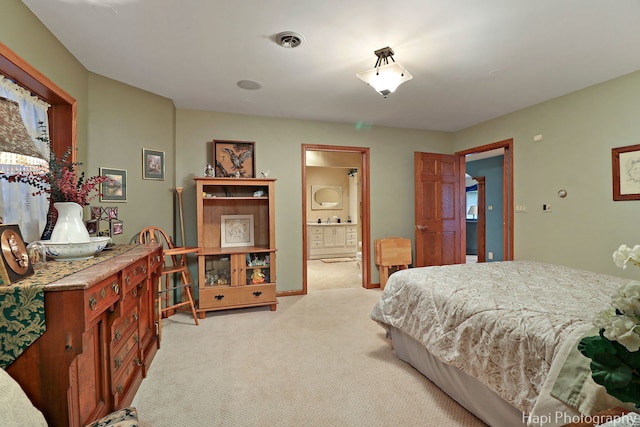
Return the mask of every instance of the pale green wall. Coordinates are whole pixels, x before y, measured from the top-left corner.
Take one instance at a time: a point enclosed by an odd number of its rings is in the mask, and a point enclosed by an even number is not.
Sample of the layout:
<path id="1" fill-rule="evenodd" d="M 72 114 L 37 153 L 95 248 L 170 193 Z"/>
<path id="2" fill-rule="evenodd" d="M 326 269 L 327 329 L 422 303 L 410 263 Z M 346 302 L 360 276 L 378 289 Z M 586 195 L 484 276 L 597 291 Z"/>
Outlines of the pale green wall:
<path id="1" fill-rule="evenodd" d="M 450 152 L 450 135 L 445 133 L 391 128 L 372 128 L 366 131 L 356 130 L 354 126 L 346 124 L 249 116 L 178 109 L 176 124 L 176 175 L 184 190 L 187 243 L 196 246 L 195 201 L 193 176 L 202 176 L 205 164 L 212 161 L 211 141 L 215 139 L 256 141 L 256 172 L 270 170 L 270 177 L 276 178 L 276 225 L 278 292 L 302 289 L 302 148 L 302 144 L 321 144 L 360 147 L 369 147 L 371 156 L 371 240 L 388 236 L 403 236 L 410 237 L 414 236 L 413 151 Z M 378 273 L 372 260 L 372 282 L 378 282 Z"/>
<path id="2" fill-rule="evenodd" d="M 515 205 L 526 205 L 527 213 L 515 213 L 514 250 L 515 259 L 530 259 L 568 265 L 595 271 L 638 278 L 638 271 L 617 269 L 610 256 L 620 244 L 640 244 L 640 201 L 612 201 L 612 181 L 611 148 L 640 143 L 640 96 L 640 71 L 507 115 L 454 134 L 455 149 L 460 150 L 510 138 L 514 138 L 514 151 Z M 541 206 L 546 203 L 552 204 L 552 213 L 543 213 Z M 565 189 L 569 195 L 563 199 L 556 195 L 559 189 Z M 534 135 L 543 134 L 543 140 L 533 142 Z"/>
<path id="3" fill-rule="evenodd" d="M 118 207 L 119 218 L 124 222 L 124 234 L 113 238 L 116 243 L 127 243 L 145 226 L 159 226 L 172 235 L 176 244 L 181 242 L 179 227 L 176 232 L 173 225 L 175 176 L 174 158 L 175 110 L 172 101 L 110 79 L 91 73 L 89 77 L 89 137 L 87 170 L 91 174 L 97 174 L 100 167 L 114 168 L 127 171 L 127 203 L 103 202 L 93 201 L 91 205 L 112 206 Z M 165 180 L 142 180 L 142 148 L 165 152 Z"/>

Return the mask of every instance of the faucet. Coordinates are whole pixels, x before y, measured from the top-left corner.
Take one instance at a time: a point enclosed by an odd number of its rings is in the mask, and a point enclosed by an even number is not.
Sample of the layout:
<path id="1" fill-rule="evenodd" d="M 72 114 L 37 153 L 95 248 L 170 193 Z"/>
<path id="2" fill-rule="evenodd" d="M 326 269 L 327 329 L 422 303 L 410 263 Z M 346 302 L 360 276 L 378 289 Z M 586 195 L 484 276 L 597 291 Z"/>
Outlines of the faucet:
<path id="1" fill-rule="evenodd" d="M 327 221 L 326 222 L 327 224 L 331 224 L 331 218 L 329 217 L 327 217 Z"/>

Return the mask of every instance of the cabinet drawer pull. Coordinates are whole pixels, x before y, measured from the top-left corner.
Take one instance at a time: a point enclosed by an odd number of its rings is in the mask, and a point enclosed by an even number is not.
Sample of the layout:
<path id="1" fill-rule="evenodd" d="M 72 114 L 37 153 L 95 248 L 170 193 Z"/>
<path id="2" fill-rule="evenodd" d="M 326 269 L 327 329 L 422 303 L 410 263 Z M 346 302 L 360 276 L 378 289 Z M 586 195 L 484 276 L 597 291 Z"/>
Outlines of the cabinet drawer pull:
<path id="1" fill-rule="evenodd" d="M 97 304 L 97 300 L 92 296 L 90 297 L 89 298 L 89 307 L 92 311 L 96 309 Z"/>
<path id="2" fill-rule="evenodd" d="M 221 300 L 224 298 L 224 295 L 216 295 L 214 298 L 220 301 Z"/>
<path id="3" fill-rule="evenodd" d="M 136 358 L 134 360 L 135 365 L 139 367 L 142 366 L 142 361 L 141 363 L 140 359 Z"/>
<path id="4" fill-rule="evenodd" d="M 121 394 L 123 391 L 123 387 L 120 383 L 116 388 L 116 392 L 119 394 Z"/>
<path id="5" fill-rule="evenodd" d="M 148 266 L 144 265 L 143 264 L 142 269 L 143 274 L 146 274 L 147 272 L 147 267 Z"/>
<path id="6" fill-rule="evenodd" d="M 126 284 L 129 285 L 131 281 L 131 280 L 130 276 L 127 275 L 125 279 Z"/>
<path id="7" fill-rule="evenodd" d="M 257 292 L 253 292 L 253 295 L 257 297 L 258 297 L 263 293 L 260 291 L 255 291 Z"/>
<path id="8" fill-rule="evenodd" d="M 137 312 L 134 312 L 133 314 L 133 318 L 134 320 L 138 320 L 138 316 L 139 317 Z"/>
<path id="9" fill-rule="evenodd" d="M 118 294 L 119 292 L 119 286 L 117 282 L 113 282 L 112 284 L 112 288 L 115 294 Z"/>

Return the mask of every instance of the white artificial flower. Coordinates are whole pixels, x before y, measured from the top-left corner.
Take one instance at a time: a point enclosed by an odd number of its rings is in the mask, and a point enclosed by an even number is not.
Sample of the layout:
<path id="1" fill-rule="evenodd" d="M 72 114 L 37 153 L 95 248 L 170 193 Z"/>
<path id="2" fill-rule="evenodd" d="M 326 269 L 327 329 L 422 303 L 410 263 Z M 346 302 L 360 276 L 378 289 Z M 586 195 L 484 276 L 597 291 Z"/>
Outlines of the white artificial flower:
<path id="1" fill-rule="evenodd" d="M 636 316 L 640 315 L 640 282 L 633 281 L 619 287 L 617 291 L 613 296 L 611 300 L 613 307 L 624 314 L 631 316 Z"/>
<path id="2" fill-rule="evenodd" d="M 613 318 L 610 325 L 604 331 L 604 336 L 611 341 L 617 341 L 622 345 L 630 352 L 634 352 L 640 350 L 640 335 L 634 331 L 638 326 L 638 318 L 624 315 L 618 315 Z"/>
<path id="3" fill-rule="evenodd" d="M 626 266 L 631 250 L 628 246 L 623 244 L 613 253 L 613 259 L 616 265 L 621 268 L 626 269 Z"/>
<path id="4" fill-rule="evenodd" d="M 630 260 L 632 264 L 640 267 L 640 245 L 635 245 L 633 249 L 623 244 L 613 253 L 613 258 L 614 262 L 617 266 L 621 268 L 626 269 L 627 265 Z"/>
<path id="5" fill-rule="evenodd" d="M 599 329 L 605 329 L 610 328 L 612 320 L 616 315 L 615 309 L 609 307 L 609 309 L 599 312 L 593 320 L 593 325 Z"/>

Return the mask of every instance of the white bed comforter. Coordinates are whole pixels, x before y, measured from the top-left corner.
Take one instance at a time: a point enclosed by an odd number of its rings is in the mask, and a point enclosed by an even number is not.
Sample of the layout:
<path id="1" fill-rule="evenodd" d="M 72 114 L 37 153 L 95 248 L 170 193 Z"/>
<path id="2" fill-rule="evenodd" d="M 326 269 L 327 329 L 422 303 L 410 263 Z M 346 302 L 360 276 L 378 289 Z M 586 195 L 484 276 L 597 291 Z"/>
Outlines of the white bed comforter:
<path id="1" fill-rule="evenodd" d="M 502 262 L 419 268 L 399 271 L 391 275 L 379 301 L 372 310 L 371 318 L 381 324 L 394 326 L 419 341 L 437 358 L 458 368 L 481 381 L 505 400 L 524 413 L 530 413 L 561 344 L 577 328 L 590 323 L 594 315 L 608 306 L 613 289 L 629 280 L 565 267 L 527 261 Z"/>

